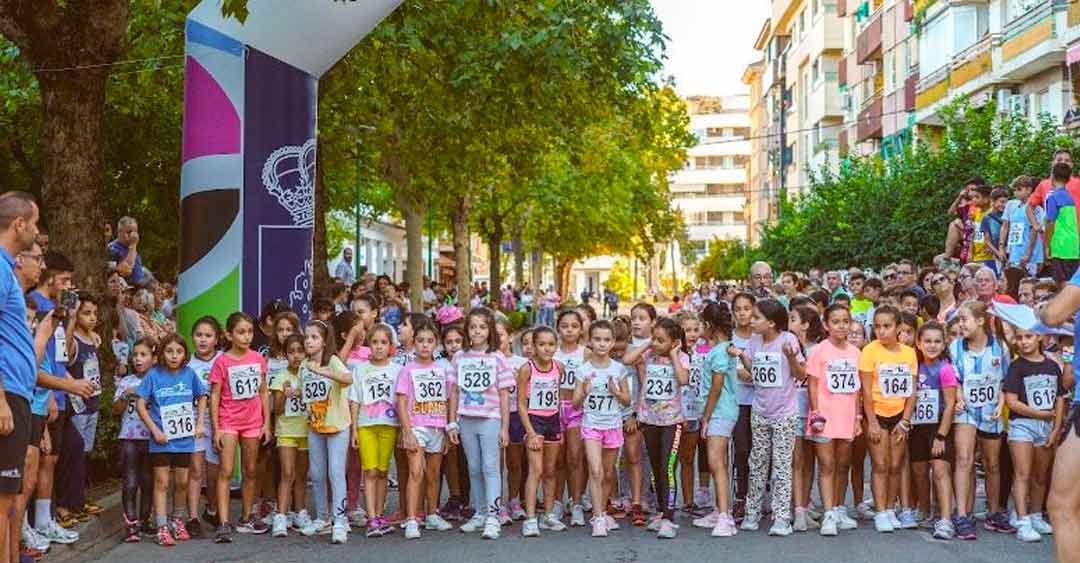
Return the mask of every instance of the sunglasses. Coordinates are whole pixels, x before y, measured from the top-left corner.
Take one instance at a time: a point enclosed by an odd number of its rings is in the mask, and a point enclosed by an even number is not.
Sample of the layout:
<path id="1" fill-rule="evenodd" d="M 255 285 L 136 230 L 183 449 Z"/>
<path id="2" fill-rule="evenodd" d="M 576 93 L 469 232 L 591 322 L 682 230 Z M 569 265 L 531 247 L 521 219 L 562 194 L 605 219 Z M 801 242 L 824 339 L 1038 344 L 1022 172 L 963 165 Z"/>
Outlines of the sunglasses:
<path id="1" fill-rule="evenodd" d="M 892 280 L 896 278 L 896 274 L 891 273 L 889 274 L 885 274 L 883 277 L 884 280 Z"/>

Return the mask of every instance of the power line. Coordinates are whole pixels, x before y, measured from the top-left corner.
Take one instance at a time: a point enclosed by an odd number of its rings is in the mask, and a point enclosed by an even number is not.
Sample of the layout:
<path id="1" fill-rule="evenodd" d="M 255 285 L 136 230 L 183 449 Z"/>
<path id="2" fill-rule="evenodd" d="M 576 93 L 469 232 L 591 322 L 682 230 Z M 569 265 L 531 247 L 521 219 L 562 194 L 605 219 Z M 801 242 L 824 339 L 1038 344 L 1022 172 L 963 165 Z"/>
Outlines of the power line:
<path id="1" fill-rule="evenodd" d="M 727 139 L 712 141 L 707 141 L 699 143 L 694 146 L 706 146 L 723 144 L 770 138 L 780 136 L 779 132 L 731 139 Z M 853 127 L 857 126 L 858 119 L 855 123 L 845 122 L 824 125 L 800 129 L 788 130 L 784 132 L 785 135 L 797 133 L 817 131 L 823 129 L 841 127 Z M 900 114 L 909 114 L 914 112 L 914 108 L 905 109 L 875 114 L 861 115 L 859 119 L 880 118 Z"/>
<path id="2" fill-rule="evenodd" d="M 118 66 L 122 66 L 164 60 L 168 60 L 180 58 L 184 58 L 186 54 L 179 54 L 177 55 L 166 55 L 155 57 L 151 57 L 136 59 L 129 59 L 104 63 L 81 65 L 76 65 L 64 67 L 56 67 L 34 68 L 28 69 L 34 73 L 55 73 L 97 69 Z"/>

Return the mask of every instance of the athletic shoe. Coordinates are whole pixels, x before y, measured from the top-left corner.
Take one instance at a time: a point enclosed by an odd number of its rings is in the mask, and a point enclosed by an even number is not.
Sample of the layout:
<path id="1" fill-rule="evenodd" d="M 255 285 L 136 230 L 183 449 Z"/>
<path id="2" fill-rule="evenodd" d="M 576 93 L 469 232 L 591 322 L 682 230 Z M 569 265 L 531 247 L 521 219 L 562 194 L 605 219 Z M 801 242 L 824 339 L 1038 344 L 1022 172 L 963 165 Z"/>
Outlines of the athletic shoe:
<path id="1" fill-rule="evenodd" d="M 424 527 L 426 530 L 441 531 L 447 531 L 452 529 L 452 525 L 440 516 L 434 513 L 427 516 L 424 522 Z"/>
<path id="2" fill-rule="evenodd" d="M 549 513 L 540 520 L 538 525 L 540 529 L 554 531 L 562 531 L 566 530 L 566 526 L 552 513 Z"/>
<path id="3" fill-rule="evenodd" d="M 366 537 L 370 538 L 381 537 L 382 535 L 380 527 L 380 517 L 374 517 L 369 519 L 367 526 Z"/>
<path id="4" fill-rule="evenodd" d="M 203 533 L 200 520 L 197 518 L 192 518 L 187 521 L 186 526 L 188 532 L 191 538 L 195 539 L 203 537 Z"/>
<path id="5" fill-rule="evenodd" d="M 216 513 L 210 513 L 205 506 L 201 516 L 202 519 L 216 528 L 216 527 L 220 526 L 221 523 Z"/>
<path id="6" fill-rule="evenodd" d="M 325 535 L 331 532 L 331 523 L 320 518 L 311 521 L 307 526 L 303 527 L 300 531 L 302 535 L 309 537 L 317 535 Z"/>
<path id="7" fill-rule="evenodd" d="M 523 522 L 522 531 L 522 537 L 538 537 L 540 534 L 538 521 L 536 517 L 528 518 Z"/>
<path id="8" fill-rule="evenodd" d="M 889 515 L 892 511 L 887 510 L 877 513 L 874 517 L 875 530 L 882 533 L 889 533 L 894 532 L 895 528 Z"/>
<path id="9" fill-rule="evenodd" d="M 399 525 L 399 524 L 403 526 L 404 522 L 408 519 L 408 515 L 405 514 L 402 510 L 398 510 L 398 511 L 390 515 L 387 519 L 388 523 L 392 525 Z"/>
<path id="10" fill-rule="evenodd" d="M 647 521 L 643 510 L 641 504 L 633 504 L 629 513 L 629 517 L 633 526 L 644 526 Z"/>
<path id="11" fill-rule="evenodd" d="M 241 520 L 238 524 L 236 530 L 238 533 L 245 534 L 253 534 L 257 535 L 265 533 L 270 529 L 264 523 L 253 514 L 245 520 Z"/>
<path id="12" fill-rule="evenodd" d="M 605 524 L 608 531 L 612 531 L 620 529 L 620 526 L 615 519 L 611 516 L 605 513 L 604 516 L 605 520 Z"/>
<path id="13" fill-rule="evenodd" d="M 575 526 L 579 527 L 585 525 L 584 507 L 579 504 L 574 504 L 571 508 L 570 526 L 574 527 Z"/>
<path id="14" fill-rule="evenodd" d="M 367 515 L 363 509 L 358 509 L 349 513 L 348 514 L 348 523 L 352 526 L 359 528 L 365 527 L 367 523 Z"/>
<path id="15" fill-rule="evenodd" d="M 392 535 L 395 531 L 395 527 L 389 523 L 388 519 L 381 515 L 378 519 L 378 524 L 380 536 Z"/>
<path id="16" fill-rule="evenodd" d="M 741 524 L 745 517 L 746 510 L 745 499 L 737 499 L 733 505 L 731 514 L 734 520 L 737 524 Z"/>
<path id="17" fill-rule="evenodd" d="M 493 540 L 498 538 L 500 534 L 501 525 L 497 517 L 492 517 L 490 516 L 485 519 L 483 529 L 481 536 L 484 539 L 489 539 Z"/>
<path id="18" fill-rule="evenodd" d="M 663 518 L 662 513 L 655 513 L 651 518 L 646 526 L 646 530 L 651 531 L 659 531 L 662 524 Z"/>
<path id="19" fill-rule="evenodd" d="M 347 519 L 343 517 L 336 517 L 332 526 L 331 539 L 331 544 L 345 544 L 347 541 L 350 525 Z"/>
<path id="20" fill-rule="evenodd" d="M 272 520 L 272 537 L 287 537 L 288 533 L 288 518 L 283 514 L 279 513 L 275 513 Z"/>
<path id="21" fill-rule="evenodd" d="M 276 500 L 265 498 L 253 508 L 253 512 L 257 511 L 257 515 L 260 520 L 269 516 L 277 510 L 276 504 Z"/>
<path id="22" fill-rule="evenodd" d="M 20 549 L 19 554 L 19 563 L 32 563 L 40 560 L 44 558 L 47 552 L 23 545 Z"/>
<path id="23" fill-rule="evenodd" d="M 305 509 L 295 513 L 291 527 L 298 531 L 302 530 L 306 527 L 310 525 L 312 521 L 306 509 Z"/>
<path id="24" fill-rule="evenodd" d="M 870 500 L 866 500 L 856 505 L 856 514 L 862 519 L 867 520 L 876 519 L 876 512 Z"/>
<path id="25" fill-rule="evenodd" d="M 739 529 L 746 531 L 757 531 L 759 528 L 759 518 L 747 516 L 742 522 Z"/>
<path id="26" fill-rule="evenodd" d="M 473 533 L 481 530 L 485 524 L 485 517 L 477 513 L 458 529 L 465 533 Z"/>
<path id="27" fill-rule="evenodd" d="M 418 522 L 414 519 L 410 519 L 405 522 L 404 535 L 405 539 L 419 539 L 421 535 Z"/>
<path id="28" fill-rule="evenodd" d="M 705 515 L 709 513 L 712 507 L 706 507 L 700 506 L 695 503 L 691 503 L 691 504 L 683 506 L 680 511 L 688 518 L 697 518 Z"/>
<path id="29" fill-rule="evenodd" d="M 606 525 L 606 519 L 601 516 L 595 516 L 590 521 L 592 527 L 591 536 L 594 537 L 608 537 L 608 531 Z"/>
<path id="30" fill-rule="evenodd" d="M 974 540 L 977 538 L 976 533 L 976 526 L 974 518 L 970 516 L 957 516 L 955 519 L 955 531 L 956 537 L 962 540 Z"/>
<path id="31" fill-rule="evenodd" d="M 808 528 L 808 517 L 806 508 L 797 507 L 794 511 L 794 517 L 793 530 L 797 532 L 805 532 Z"/>
<path id="32" fill-rule="evenodd" d="M 706 515 L 692 521 L 692 526 L 702 528 L 715 528 L 719 522 L 721 514 L 716 509 L 714 511 Z"/>
<path id="33" fill-rule="evenodd" d="M 166 524 L 158 527 L 157 536 L 157 543 L 161 546 L 175 546 L 175 541 L 169 528 Z"/>
<path id="34" fill-rule="evenodd" d="M 950 540 L 954 538 L 955 534 L 955 530 L 952 521 L 946 518 L 942 518 L 935 521 L 933 536 L 935 539 L 946 540 Z"/>
<path id="35" fill-rule="evenodd" d="M 55 521 L 50 519 L 43 526 L 39 525 L 37 532 L 51 543 L 70 544 L 75 543 L 79 538 L 79 534 L 73 531 L 62 528 Z"/>
<path id="36" fill-rule="evenodd" d="M 581 505 L 586 512 L 592 512 L 593 507 L 590 495 L 587 493 L 582 494 L 582 500 Z"/>
<path id="37" fill-rule="evenodd" d="M 148 514 L 143 520 L 142 528 L 141 530 L 143 535 L 150 537 L 156 536 L 157 529 L 152 521 L 153 518 Z"/>
<path id="38" fill-rule="evenodd" d="M 137 543 L 141 542 L 141 538 L 140 527 L 138 521 L 132 521 L 127 519 L 126 515 L 124 515 L 125 523 L 125 543 Z"/>
<path id="39" fill-rule="evenodd" d="M 217 526 L 214 541 L 217 543 L 232 543 L 232 532 L 230 526 L 227 522 L 225 522 Z"/>
<path id="40" fill-rule="evenodd" d="M 657 533 L 657 537 L 660 539 L 674 539 L 677 534 L 678 526 L 669 520 L 665 518 L 661 520 Z"/>
<path id="41" fill-rule="evenodd" d="M 838 519 L 834 511 L 829 511 L 824 514 L 821 524 L 820 533 L 823 536 L 836 536 L 838 533 L 837 529 L 838 527 Z"/>
<path id="42" fill-rule="evenodd" d="M 928 517 L 919 520 L 918 524 L 919 528 L 924 529 L 934 529 L 937 519 L 933 516 L 926 516 Z"/>
<path id="43" fill-rule="evenodd" d="M 454 521 L 461 521 L 461 503 L 457 497 L 451 496 L 439 510 L 440 515 L 447 520 Z"/>
<path id="44" fill-rule="evenodd" d="M 698 487 L 693 496 L 693 504 L 699 507 L 706 508 L 712 507 L 713 503 L 712 493 L 708 487 Z"/>
<path id="45" fill-rule="evenodd" d="M 1033 513 L 1028 516 L 1035 531 L 1042 535 L 1049 535 L 1053 534 L 1053 528 L 1043 517 L 1042 513 Z"/>
<path id="46" fill-rule="evenodd" d="M 989 515 L 984 523 L 984 527 L 989 530 L 1001 533 L 1011 534 L 1016 532 L 1016 528 L 1009 524 L 1008 517 L 1004 512 L 996 512 Z"/>
<path id="47" fill-rule="evenodd" d="M 893 525 L 894 530 L 898 530 L 902 529 L 901 523 L 897 514 L 896 510 L 892 509 L 888 509 L 885 511 L 890 519 L 891 524 Z"/>
<path id="48" fill-rule="evenodd" d="M 1023 542 L 1036 542 L 1041 540 L 1041 536 L 1032 526 L 1030 516 L 1019 519 L 1019 525 L 1016 529 L 1017 538 Z"/>
<path id="49" fill-rule="evenodd" d="M 553 507 L 551 512 L 557 519 L 561 521 L 565 516 L 563 503 L 557 500 L 553 503 Z"/>
<path id="50" fill-rule="evenodd" d="M 499 509 L 497 514 L 497 518 L 501 526 L 507 526 L 511 525 L 513 521 L 510 516 L 508 509 L 504 506 Z"/>
<path id="51" fill-rule="evenodd" d="M 817 523 L 824 517 L 824 510 L 817 506 L 811 504 L 806 507 L 808 516 L 810 520 L 815 521 L 810 527 L 817 527 L 821 525 Z"/>
<path id="52" fill-rule="evenodd" d="M 733 518 L 728 514 L 718 514 L 716 521 L 711 533 L 711 536 L 716 537 L 730 537 L 735 536 L 737 532 Z"/>
<path id="53" fill-rule="evenodd" d="M 23 519 L 21 534 L 21 543 L 25 546 L 37 551 L 48 552 L 50 545 L 49 540 L 45 538 L 32 527 L 28 524 L 27 519 Z"/>
<path id="54" fill-rule="evenodd" d="M 897 520 L 899 523 L 899 529 L 914 529 L 919 527 L 919 523 L 914 510 L 910 509 L 903 509 L 900 513 Z M 896 523 L 894 522 L 894 528 Z"/>
<path id="55" fill-rule="evenodd" d="M 622 502 L 617 501 L 613 502 L 609 501 L 607 508 L 605 512 L 614 519 L 622 519 L 627 517 L 627 511 Z"/>
<path id="56" fill-rule="evenodd" d="M 767 535 L 785 537 L 791 534 L 793 530 L 791 523 L 786 519 L 780 518 L 776 518 L 773 523 Z"/>
<path id="57" fill-rule="evenodd" d="M 847 512 L 847 507 L 844 505 L 840 505 L 834 508 L 834 514 L 837 518 L 838 528 L 840 530 L 850 530 L 857 529 L 858 525 L 858 522 L 850 517 Z"/>
<path id="58" fill-rule="evenodd" d="M 520 499 L 514 499 L 510 501 L 509 511 L 511 519 L 518 521 L 526 519 L 526 513 L 522 506 Z"/>
<path id="59" fill-rule="evenodd" d="M 191 536 L 186 528 L 184 520 L 181 518 L 174 518 L 172 521 L 173 534 L 177 541 L 187 541 L 191 539 Z"/>

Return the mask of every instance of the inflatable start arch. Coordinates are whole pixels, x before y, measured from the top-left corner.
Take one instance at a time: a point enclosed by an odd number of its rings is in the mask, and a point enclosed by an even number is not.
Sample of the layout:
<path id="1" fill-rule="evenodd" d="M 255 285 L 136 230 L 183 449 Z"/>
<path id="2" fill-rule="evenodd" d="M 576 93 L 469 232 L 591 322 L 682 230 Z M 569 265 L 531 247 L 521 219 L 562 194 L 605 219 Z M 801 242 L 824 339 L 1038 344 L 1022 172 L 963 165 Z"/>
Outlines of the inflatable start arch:
<path id="1" fill-rule="evenodd" d="M 207 314 L 222 318 L 239 309 L 254 315 L 269 301 L 281 298 L 305 318 L 310 315 L 318 79 L 397 6 L 400 0 L 365 0 L 356 3 L 331 0 L 249 0 L 249 15 L 244 23 L 221 15 L 220 0 L 203 0 L 188 16 L 186 23 L 186 53 L 181 191 L 181 261 L 178 285 L 179 332 L 187 336 L 195 319 Z"/>

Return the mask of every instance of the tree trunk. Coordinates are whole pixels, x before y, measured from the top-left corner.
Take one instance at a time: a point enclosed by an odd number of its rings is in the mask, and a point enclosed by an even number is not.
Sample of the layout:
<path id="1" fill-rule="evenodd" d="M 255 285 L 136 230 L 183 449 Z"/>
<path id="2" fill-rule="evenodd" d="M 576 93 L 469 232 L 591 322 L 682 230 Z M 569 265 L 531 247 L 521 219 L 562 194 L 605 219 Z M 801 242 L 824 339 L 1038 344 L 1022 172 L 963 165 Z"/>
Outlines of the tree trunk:
<path id="1" fill-rule="evenodd" d="M 396 132 L 389 137 L 388 147 L 382 159 L 383 174 L 393 188 L 395 200 L 405 218 L 407 251 L 405 279 L 409 284 L 409 298 L 411 311 L 423 312 L 423 274 L 422 233 L 424 218 L 421 210 L 427 208 L 423 193 L 417 193 L 411 181 L 411 177 L 406 169 L 396 148 L 400 138 Z"/>
<path id="2" fill-rule="evenodd" d="M 498 302 L 498 297 L 501 292 L 501 286 L 502 264 L 501 243 L 505 233 L 504 229 L 502 216 L 496 213 L 491 216 L 491 228 L 487 233 L 487 240 L 489 247 L 489 285 L 491 296 L 495 302 Z"/>
<path id="3" fill-rule="evenodd" d="M 562 297 L 564 301 L 571 297 L 568 292 L 570 291 L 570 277 L 574 260 L 556 259 L 556 278 L 557 290 Z"/>
<path id="4" fill-rule="evenodd" d="M 524 283 L 525 279 L 524 270 L 525 255 L 523 242 L 520 235 L 515 235 L 511 241 L 514 259 L 514 282 L 516 287 L 521 287 Z"/>
<path id="5" fill-rule="evenodd" d="M 457 196 L 451 210 L 452 234 L 452 242 L 455 258 L 455 280 L 459 306 L 466 309 L 471 300 L 472 276 L 468 247 L 469 242 L 468 227 L 470 204 L 468 197 L 464 196 Z"/>
<path id="6" fill-rule="evenodd" d="M 316 153 L 316 175 L 314 189 L 314 225 L 312 258 L 313 262 L 313 287 L 318 291 L 324 292 L 330 290 L 331 276 L 328 265 L 328 252 L 326 236 L 327 231 L 326 222 L 326 193 L 324 163 L 322 145 L 321 138 Z M 358 257 L 359 253 L 357 249 L 354 253 L 354 257 Z"/>

